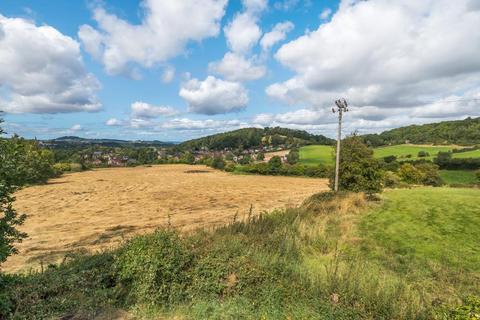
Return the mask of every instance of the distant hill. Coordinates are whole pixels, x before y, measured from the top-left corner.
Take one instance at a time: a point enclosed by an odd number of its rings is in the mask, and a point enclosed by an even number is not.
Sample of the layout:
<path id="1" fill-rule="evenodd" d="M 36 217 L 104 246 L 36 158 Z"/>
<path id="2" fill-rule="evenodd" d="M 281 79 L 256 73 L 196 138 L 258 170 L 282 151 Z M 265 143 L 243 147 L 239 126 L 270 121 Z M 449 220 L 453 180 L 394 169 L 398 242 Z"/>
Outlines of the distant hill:
<path id="1" fill-rule="evenodd" d="M 202 148 L 207 148 L 211 150 L 221 150 L 226 148 L 235 149 L 242 149 L 253 148 L 263 146 L 300 146 L 312 144 L 318 144 L 331 145 L 335 141 L 322 135 L 317 135 L 311 134 L 305 131 L 277 127 L 273 128 L 268 127 L 263 129 L 259 128 L 246 128 L 218 134 L 187 141 L 178 145 L 179 148 L 185 150 L 198 150 Z"/>
<path id="2" fill-rule="evenodd" d="M 55 148 L 67 148 L 83 146 L 93 146 L 116 147 L 146 147 L 150 146 L 163 147 L 168 147 L 174 145 L 173 143 L 169 142 L 164 142 L 155 140 L 153 141 L 142 141 L 140 140 L 134 141 L 111 139 L 95 139 L 83 138 L 75 136 L 65 136 L 49 140 L 44 140 L 41 142 L 45 145 Z"/>
<path id="3" fill-rule="evenodd" d="M 373 134 L 363 135 L 364 141 L 372 147 L 409 143 L 416 144 L 432 144 L 447 145 L 451 144 L 466 145 L 473 145 L 480 144 L 480 117 L 478 118 L 467 118 L 463 120 L 451 121 L 447 121 L 436 123 L 421 125 L 412 125 L 398 128 L 386 131 L 379 134 Z"/>

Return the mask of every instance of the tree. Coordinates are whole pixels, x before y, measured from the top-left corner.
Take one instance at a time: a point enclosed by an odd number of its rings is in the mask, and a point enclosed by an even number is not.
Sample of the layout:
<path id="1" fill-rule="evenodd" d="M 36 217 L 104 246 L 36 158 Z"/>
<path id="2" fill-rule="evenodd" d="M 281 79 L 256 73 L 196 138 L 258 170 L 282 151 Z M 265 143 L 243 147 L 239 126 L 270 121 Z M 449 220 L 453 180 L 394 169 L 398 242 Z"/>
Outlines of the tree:
<path id="1" fill-rule="evenodd" d="M 181 161 L 184 163 L 189 164 L 194 164 L 195 160 L 195 158 L 193 154 L 189 152 L 185 152 L 182 157 Z"/>
<path id="2" fill-rule="evenodd" d="M 383 173 L 380 167 L 380 162 L 373 157 L 373 150 L 367 147 L 359 136 L 354 135 L 343 139 L 340 155 L 340 159 L 339 190 L 343 190 L 357 192 L 365 192 L 370 194 L 374 193 L 381 192 L 383 188 Z M 333 173 L 330 177 L 330 186 L 333 190 L 335 177 Z"/>
<path id="3" fill-rule="evenodd" d="M 298 162 L 300 158 L 299 155 L 299 151 L 296 149 L 292 149 L 287 155 L 287 162 L 292 165 L 297 163 Z"/>
<path id="4" fill-rule="evenodd" d="M 215 156 L 212 162 L 212 168 L 219 169 L 219 170 L 223 170 L 225 167 L 226 163 L 221 156 Z"/>
<path id="5" fill-rule="evenodd" d="M 278 156 L 273 156 L 268 162 L 269 171 L 273 174 L 277 174 L 280 170 L 282 166 L 282 161 L 280 157 Z"/>
<path id="6" fill-rule="evenodd" d="M 20 215 L 15 211 L 12 205 L 15 199 L 12 195 L 19 186 L 14 184 L 17 176 L 16 171 L 17 164 L 15 161 L 15 149 L 11 141 L 0 139 L 0 263 L 4 263 L 9 256 L 18 252 L 14 245 L 16 243 L 27 237 L 27 235 L 23 232 L 18 231 L 17 227 L 23 224 L 26 218 L 24 214 Z M 0 135 L 4 134 L 4 132 L 0 126 Z M 0 123 L 3 122 L 0 118 Z"/>

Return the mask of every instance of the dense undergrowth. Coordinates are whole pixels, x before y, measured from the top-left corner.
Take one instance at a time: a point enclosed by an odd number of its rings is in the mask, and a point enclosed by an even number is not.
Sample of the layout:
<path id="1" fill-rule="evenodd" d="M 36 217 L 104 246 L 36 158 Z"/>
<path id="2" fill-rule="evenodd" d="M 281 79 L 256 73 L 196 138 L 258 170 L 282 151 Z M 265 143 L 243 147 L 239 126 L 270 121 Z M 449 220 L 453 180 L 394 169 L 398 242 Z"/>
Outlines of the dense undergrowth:
<path id="1" fill-rule="evenodd" d="M 210 232 L 199 231 L 188 235 L 179 235 L 174 230 L 164 229 L 151 234 L 133 238 L 116 250 L 89 255 L 81 254 L 68 256 L 63 264 L 49 267 L 42 272 L 25 275 L 5 275 L 0 278 L 0 312 L 4 318 L 37 319 L 61 317 L 79 319 L 101 317 L 125 309 L 131 317 L 147 318 L 172 317 L 190 319 L 366 319 L 447 319 L 470 314 L 479 307 L 474 297 L 461 307 L 452 307 L 468 296 L 478 294 L 478 272 L 467 270 L 452 280 L 448 277 L 450 265 L 441 265 L 444 275 L 432 273 L 409 277 L 408 269 L 418 267 L 409 252 L 388 252 L 397 265 L 389 265 L 382 255 L 387 253 L 365 230 L 385 205 L 379 201 L 367 201 L 363 194 L 339 193 L 323 193 L 311 197 L 302 206 L 265 214 L 255 214 Z"/>

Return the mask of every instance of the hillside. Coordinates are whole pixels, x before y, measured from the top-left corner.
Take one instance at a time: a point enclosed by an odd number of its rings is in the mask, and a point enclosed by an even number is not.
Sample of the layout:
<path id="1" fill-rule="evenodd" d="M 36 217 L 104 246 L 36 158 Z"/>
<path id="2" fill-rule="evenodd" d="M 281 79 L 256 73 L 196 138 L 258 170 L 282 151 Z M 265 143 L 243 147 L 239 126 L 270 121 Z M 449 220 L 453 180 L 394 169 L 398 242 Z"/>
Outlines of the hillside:
<path id="1" fill-rule="evenodd" d="M 367 144 L 374 147 L 378 146 L 404 144 L 404 143 L 419 144 L 434 144 L 449 145 L 453 144 L 462 145 L 471 145 L 480 144 L 480 117 L 478 118 L 467 118 L 463 120 L 438 122 L 430 124 L 406 126 L 386 131 L 379 134 L 373 134 L 363 135 L 364 139 Z"/>
<path id="2" fill-rule="evenodd" d="M 282 145 L 290 147 L 314 144 L 331 145 L 335 141 L 322 135 L 317 135 L 311 134 L 305 131 L 277 127 L 271 128 L 245 128 L 191 140 L 181 143 L 178 147 L 183 150 L 198 150 L 204 148 L 211 150 L 222 150 L 226 148 L 233 149 L 242 149 L 253 148 L 263 146 L 272 146 L 274 147 Z"/>
<path id="3" fill-rule="evenodd" d="M 97 139 L 83 138 L 75 136 L 65 136 L 49 140 L 41 140 L 42 144 L 54 148 L 60 148 L 58 149 L 77 147 L 99 146 L 108 147 L 148 147 L 152 146 L 159 147 L 164 147 L 171 146 L 174 144 L 170 142 L 165 142 L 156 140 L 150 141 L 144 141 L 138 140 L 134 141 L 113 139 Z"/>

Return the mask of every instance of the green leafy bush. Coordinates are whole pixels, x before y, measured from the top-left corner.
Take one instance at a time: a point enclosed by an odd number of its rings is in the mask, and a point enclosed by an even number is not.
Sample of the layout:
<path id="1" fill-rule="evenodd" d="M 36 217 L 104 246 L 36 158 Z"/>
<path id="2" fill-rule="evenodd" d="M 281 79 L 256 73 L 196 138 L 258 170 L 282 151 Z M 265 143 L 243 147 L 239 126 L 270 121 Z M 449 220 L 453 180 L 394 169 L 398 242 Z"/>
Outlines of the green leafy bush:
<path id="1" fill-rule="evenodd" d="M 419 151 L 417 155 L 417 157 L 422 158 L 430 156 L 430 154 L 428 152 L 424 151 Z"/>
<path id="2" fill-rule="evenodd" d="M 410 184 L 421 184 L 423 179 L 422 174 L 416 167 L 409 163 L 404 163 L 400 168 L 398 172 L 398 175 L 403 182 Z"/>
<path id="3" fill-rule="evenodd" d="M 369 148 L 365 145 L 360 137 L 354 135 L 343 140 L 341 149 L 340 162 L 339 190 L 358 192 L 374 193 L 381 192 L 383 188 L 383 172 L 380 166 L 380 162 L 373 157 L 373 150 Z M 334 184 L 334 172 L 331 173 L 330 180 L 330 186 L 333 190 Z"/>
<path id="4" fill-rule="evenodd" d="M 401 184 L 401 180 L 399 176 L 395 173 L 391 171 L 386 171 L 384 175 L 384 186 L 388 188 L 395 188 L 400 186 Z"/>
<path id="5" fill-rule="evenodd" d="M 211 167 L 216 169 L 223 170 L 225 167 L 226 163 L 221 156 L 215 156 L 213 159 L 212 164 L 211 162 Z"/>
<path id="6" fill-rule="evenodd" d="M 186 297 L 186 288 L 191 281 L 188 270 L 192 266 L 193 256 L 190 250 L 182 240 L 175 232 L 167 230 L 160 230 L 150 235 L 140 236 L 133 239 L 126 243 L 119 251 L 115 259 L 115 266 L 118 271 L 118 275 L 121 283 L 126 287 L 130 298 L 139 303 L 170 305 L 174 303 L 183 301 Z"/>
<path id="7" fill-rule="evenodd" d="M 296 149 L 292 149 L 287 155 L 287 162 L 292 165 L 298 163 L 299 159 L 300 161 L 299 151 Z"/>

